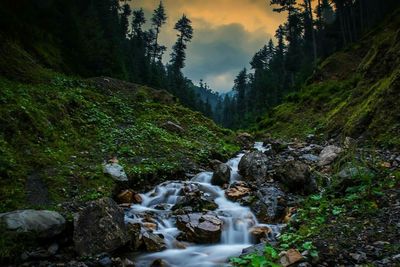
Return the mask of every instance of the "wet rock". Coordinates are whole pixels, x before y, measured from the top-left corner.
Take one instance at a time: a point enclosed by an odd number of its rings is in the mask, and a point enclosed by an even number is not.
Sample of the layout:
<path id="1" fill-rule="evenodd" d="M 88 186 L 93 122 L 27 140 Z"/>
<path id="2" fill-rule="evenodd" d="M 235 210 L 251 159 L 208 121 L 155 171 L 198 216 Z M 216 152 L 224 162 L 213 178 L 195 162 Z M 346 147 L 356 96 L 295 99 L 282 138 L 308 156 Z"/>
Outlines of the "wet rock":
<path id="1" fill-rule="evenodd" d="M 122 267 L 135 267 L 135 266 L 134 262 L 126 258 L 122 261 Z"/>
<path id="2" fill-rule="evenodd" d="M 219 160 L 215 159 L 212 160 L 210 160 L 209 165 L 213 171 L 217 170 L 217 168 L 218 168 L 220 164 L 222 164 L 224 163 Z"/>
<path id="3" fill-rule="evenodd" d="M 145 232 L 143 235 L 143 241 L 147 251 L 150 252 L 157 252 L 167 249 L 164 239 L 159 236 L 159 235 L 148 232 Z"/>
<path id="4" fill-rule="evenodd" d="M 165 130 L 179 134 L 184 132 L 185 131 L 184 128 L 177 124 L 173 122 L 169 121 L 166 122 L 162 124 L 162 128 L 166 129 Z"/>
<path id="5" fill-rule="evenodd" d="M 227 164 L 223 163 L 221 164 L 219 164 L 214 172 L 211 180 L 211 184 L 213 185 L 222 186 L 225 184 L 229 183 L 230 179 L 231 171 L 230 167 Z"/>
<path id="6" fill-rule="evenodd" d="M 134 190 L 128 189 L 123 191 L 117 195 L 117 201 L 120 203 L 131 203 L 140 204 L 142 201 L 142 197 L 138 194 L 133 191 Z"/>
<path id="7" fill-rule="evenodd" d="M 115 181 L 120 182 L 127 182 L 128 180 L 128 178 L 122 166 L 116 163 L 110 163 L 108 164 L 104 164 L 103 167 L 103 172 L 106 174 L 110 175 Z"/>
<path id="8" fill-rule="evenodd" d="M 273 152 L 276 154 L 280 153 L 284 151 L 288 148 L 288 144 L 287 143 L 280 140 L 269 140 L 263 143 L 269 144 Z"/>
<path id="9" fill-rule="evenodd" d="M 264 187 L 260 189 L 255 193 L 257 200 L 253 202 L 250 206 L 251 209 L 260 222 L 267 223 L 279 222 L 283 220 L 286 214 L 286 204 L 284 199 L 285 195 L 281 190 L 276 187 L 272 186 L 267 186 L 269 187 Z"/>
<path id="10" fill-rule="evenodd" d="M 110 252 L 126 244 L 129 240 L 127 230 L 124 221 L 124 212 L 111 198 L 103 198 L 98 200 L 89 202 L 87 204 L 79 213 L 75 215 L 74 222 L 74 231 L 73 238 L 76 252 L 82 256 L 98 254 L 104 252 Z"/>
<path id="11" fill-rule="evenodd" d="M 168 265 L 164 260 L 160 259 L 158 259 L 154 260 L 151 264 L 150 267 L 167 267 Z"/>
<path id="12" fill-rule="evenodd" d="M 250 149 L 253 145 L 254 139 L 252 135 L 248 133 L 244 132 L 237 135 L 236 139 L 240 146 L 244 149 Z"/>
<path id="13" fill-rule="evenodd" d="M 281 255 L 280 262 L 283 267 L 286 267 L 294 264 L 299 262 L 303 260 L 303 257 L 298 250 L 294 249 L 290 249 Z"/>
<path id="14" fill-rule="evenodd" d="M 143 225 L 143 227 L 149 230 L 153 230 L 151 231 L 157 230 L 157 224 L 155 223 L 148 222 L 144 222 Z"/>
<path id="15" fill-rule="evenodd" d="M 184 215 L 177 215 L 177 226 L 179 230 L 183 232 L 186 240 L 190 242 L 201 243 L 216 243 L 220 241 L 223 222 L 217 216 L 209 214 L 195 213 Z"/>
<path id="16" fill-rule="evenodd" d="M 218 205 L 212 200 L 205 197 L 203 193 L 196 188 L 196 190 L 195 191 L 187 192 L 182 196 L 172 208 L 171 210 L 175 211 L 178 210 L 184 210 L 190 212 L 196 212 L 209 211 L 214 210 L 218 208 Z"/>
<path id="17" fill-rule="evenodd" d="M 321 152 L 319 156 L 320 158 L 319 162 L 318 163 L 319 166 L 325 166 L 331 164 L 338 156 L 342 151 L 342 149 L 336 146 L 332 145 L 325 147 Z"/>
<path id="18" fill-rule="evenodd" d="M 309 166 L 299 161 L 291 161 L 287 162 L 277 170 L 276 178 L 291 192 L 295 193 L 299 193 L 310 194 L 316 192 L 318 189 L 315 179 L 312 176 L 310 171 Z"/>
<path id="19" fill-rule="evenodd" d="M 241 255 L 239 256 L 244 256 L 250 254 L 256 254 L 260 256 L 264 255 L 264 254 L 266 243 L 261 243 L 254 245 L 243 249 Z"/>
<path id="20" fill-rule="evenodd" d="M 129 238 L 129 247 L 132 251 L 136 251 L 141 246 L 143 242 L 141 234 L 141 224 L 139 223 L 128 223 L 126 226 Z"/>
<path id="21" fill-rule="evenodd" d="M 249 231 L 254 240 L 258 243 L 268 238 L 268 235 L 272 233 L 272 229 L 266 226 L 254 226 L 256 227 L 252 227 Z"/>
<path id="22" fill-rule="evenodd" d="M 7 229 L 19 232 L 36 234 L 38 237 L 45 238 L 50 238 L 61 233 L 65 228 L 65 221 L 64 217 L 57 212 L 53 211 L 43 210 L 18 210 L 13 212 L 3 213 L 0 214 L 0 222 L 3 222 L 7 228 Z"/>
<path id="23" fill-rule="evenodd" d="M 268 157 L 260 151 L 254 151 L 244 155 L 238 165 L 239 173 L 247 180 L 253 181 L 257 181 L 257 183 L 262 184 L 266 180 L 268 172 Z"/>
<path id="24" fill-rule="evenodd" d="M 248 195 L 252 190 L 248 187 L 247 187 L 245 183 L 241 182 L 237 182 L 233 184 L 229 187 L 229 188 L 225 190 L 225 194 L 227 198 L 233 201 L 235 201 L 239 200 Z"/>
<path id="25" fill-rule="evenodd" d="M 113 264 L 113 263 L 110 257 L 108 256 L 103 256 L 105 257 L 101 257 L 98 261 L 99 266 L 107 267 L 111 267 Z"/>

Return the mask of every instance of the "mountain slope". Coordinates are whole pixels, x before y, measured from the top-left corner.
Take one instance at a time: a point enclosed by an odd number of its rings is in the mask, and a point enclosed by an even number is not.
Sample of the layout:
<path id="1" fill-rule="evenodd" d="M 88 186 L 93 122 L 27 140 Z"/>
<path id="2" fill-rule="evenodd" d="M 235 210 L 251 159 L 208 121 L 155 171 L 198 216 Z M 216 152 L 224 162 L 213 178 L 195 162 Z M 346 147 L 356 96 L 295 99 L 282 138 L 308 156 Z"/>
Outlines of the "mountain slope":
<path id="1" fill-rule="evenodd" d="M 194 171 L 211 158 L 225 158 L 238 149 L 230 140 L 231 132 L 220 128 L 199 113 L 183 107 L 167 92 L 104 77 L 83 80 L 58 74 L 41 66 L 25 51 L 16 43 L 2 43 L 3 48 L 7 46 L 0 54 L 1 73 L 0 78 L 0 124 L 2 125 L 0 135 L 0 212 L 29 207 L 42 206 L 55 207 L 58 203 L 68 200 L 83 200 L 92 199 L 111 194 L 115 185 L 112 179 L 102 174 L 102 163 L 116 156 L 130 178 L 131 187 L 137 190 L 167 178 L 176 179 L 184 178 L 184 172 Z M 181 125 L 182 130 L 174 130 L 165 123 Z M 39 199 L 34 197 L 40 195 Z"/>
<path id="2" fill-rule="evenodd" d="M 324 134 L 330 137 L 341 138 L 347 136 L 364 140 L 374 144 L 399 147 L 400 143 L 399 135 L 400 131 L 400 106 L 398 102 L 400 95 L 400 19 L 399 12 L 395 12 L 386 21 L 363 38 L 361 42 L 355 44 L 343 51 L 337 53 L 326 59 L 304 87 L 298 92 L 287 97 L 285 102 L 271 111 L 254 129 L 261 135 L 268 133 L 281 137 L 304 137 L 308 134 Z"/>

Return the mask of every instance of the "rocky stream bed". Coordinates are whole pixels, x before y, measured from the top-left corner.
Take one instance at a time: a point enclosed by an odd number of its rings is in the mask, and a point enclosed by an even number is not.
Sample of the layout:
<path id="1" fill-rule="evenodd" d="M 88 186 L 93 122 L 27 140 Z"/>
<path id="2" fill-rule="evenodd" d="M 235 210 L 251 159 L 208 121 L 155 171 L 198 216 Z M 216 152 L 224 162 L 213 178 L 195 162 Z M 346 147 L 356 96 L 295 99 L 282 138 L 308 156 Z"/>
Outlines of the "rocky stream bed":
<path id="1" fill-rule="evenodd" d="M 331 183 L 332 163 L 353 141 L 349 139 L 341 146 L 330 144 L 319 145 L 312 142 L 295 142 L 289 143 L 273 140 L 251 143 L 247 136 L 242 136 L 244 150 L 225 163 L 215 160 L 210 161 L 210 171 L 201 171 L 187 180 L 168 181 L 157 185 L 147 193 L 140 193 L 128 188 L 120 190 L 113 199 L 107 198 L 80 204 L 64 204 L 63 209 L 74 213 L 73 223 L 69 223 L 59 212 L 26 210 L 0 214 L 8 229 L 26 233 L 34 233 L 40 241 L 40 247 L 23 252 L 19 261 L 21 266 L 151 266 L 194 266 L 198 267 L 229 266 L 229 257 L 262 252 L 266 243 L 276 245 L 278 237 L 289 221 L 296 216 L 297 209 L 301 207 L 304 196 L 320 192 L 321 186 Z M 321 258 L 320 262 L 295 249 L 289 249 L 279 254 L 281 266 L 332 266 L 328 259 Z M 105 171 L 123 186 L 127 179 L 122 167 L 114 160 L 105 166 Z M 382 153 L 391 168 L 398 168 L 400 157 Z M 345 183 L 355 170 L 349 167 L 342 170 L 339 174 Z M 397 260 L 389 259 L 386 266 L 396 266 L 391 264 Z M 393 220 L 398 222 L 398 213 L 394 213 Z M 391 197 L 390 202 L 396 207 L 396 202 Z M 351 257 L 360 255 L 349 251 Z"/>

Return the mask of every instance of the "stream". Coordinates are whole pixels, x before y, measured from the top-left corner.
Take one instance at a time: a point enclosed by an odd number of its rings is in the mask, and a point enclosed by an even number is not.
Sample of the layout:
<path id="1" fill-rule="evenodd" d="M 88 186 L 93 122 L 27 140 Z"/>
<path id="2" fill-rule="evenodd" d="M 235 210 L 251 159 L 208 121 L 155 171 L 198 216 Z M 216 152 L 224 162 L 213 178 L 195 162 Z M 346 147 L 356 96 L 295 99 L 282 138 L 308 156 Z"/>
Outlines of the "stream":
<path id="1" fill-rule="evenodd" d="M 248 207 L 242 206 L 238 203 L 228 200 L 225 196 L 225 191 L 220 187 L 211 184 L 212 172 L 201 172 L 189 181 L 168 181 L 158 185 L 154 189 L 147 193 L 141 195 L 143 202 L 139 204 L 132 205 L 125 215 L 125 220 L 132 223 L 143 222 L 143 214 L 151 214 L 157 225 L 157 229 L 154 233 L 163 235 L 168 249 L 160 252 L 142 254 L 135 258 L 135 266 L 144 267 L 149 267 L 154 260 L 161 259 L 166 262 L 167 266 L 180 267 L 205 267 L 228 266 L 227 259 L 232 256 L 236 256 L 240 255 L 243 249 L 253 245 L 255 241 L 250 234 L 250 228 L 257 226 L 267 226 L 272 230 L 268 238 L 274 240 L 279 233 L 282 225 L 273 225 L 259 224 L 255 216 Z M 214 211 L 223 222 L 222 232 L 220 242 L 216 244 L 212 244 L 200 245 L 191 243 L 184 249 L 176 247 L 176 239 L 180 232 L 175 225 L 175 219 L 172 213 L 171 209 L 177 202 L 181 196 L 178 194 L 186 187 L 191 187 L 193 186 L 198 187 L 202 191 L 218 205 L 218 208 Z M 238 165 L 244 153 L 240 153 L 234 158 L 230 159 L 227 163 L 231 169 L 230 184 L 242 179 L 238 172 Z M 263 147 L 262 142 L 256 142 L 253 147 L 263 152 L 269 148 Z M 163 209 L 158 208 L 162 205 Z"/>

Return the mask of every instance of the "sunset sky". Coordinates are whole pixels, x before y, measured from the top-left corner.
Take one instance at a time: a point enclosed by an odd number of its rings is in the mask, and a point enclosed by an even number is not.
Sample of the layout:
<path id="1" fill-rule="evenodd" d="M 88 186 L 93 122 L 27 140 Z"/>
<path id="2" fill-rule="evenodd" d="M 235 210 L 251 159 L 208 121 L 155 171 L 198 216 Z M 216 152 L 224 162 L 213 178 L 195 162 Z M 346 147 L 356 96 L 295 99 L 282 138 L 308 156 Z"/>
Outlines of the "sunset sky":
<path id="1" fill-rule="evenodd" d="M 276 14 L 265 0 L 163 0 L 168 18 L 167 24 L 163 27 L 159 42 L 170 48 L 164 56 L 164 61 L 168 61 L 171 48 L 176 38 L 176 32 L 172 29 L 175 23 L 184 13 L 193 21 L 194 37 L 188 48 L 186 66 L 182 72 L 196 84 L 202 77 L 215 91 L 229 91 L 232 87 L 234 78 L 243 67 L 247 67 L 252 55 L 262 47 L 274 34 L 277 28 L 285 19 L 285 14 Z M 130 5 L 134 8 L 143 7 L 149 21 L 152 11 L 159 5 L 159 0 L 134 0 Z"/>

